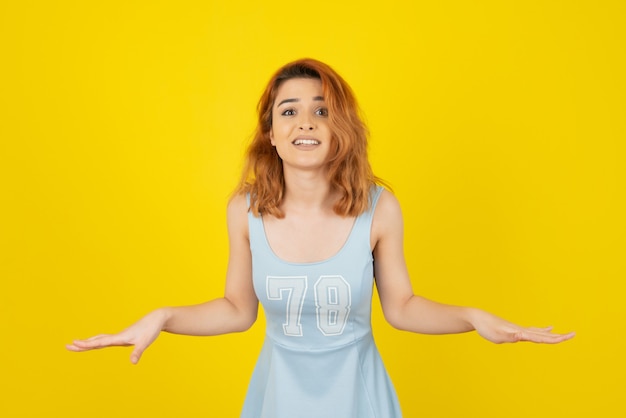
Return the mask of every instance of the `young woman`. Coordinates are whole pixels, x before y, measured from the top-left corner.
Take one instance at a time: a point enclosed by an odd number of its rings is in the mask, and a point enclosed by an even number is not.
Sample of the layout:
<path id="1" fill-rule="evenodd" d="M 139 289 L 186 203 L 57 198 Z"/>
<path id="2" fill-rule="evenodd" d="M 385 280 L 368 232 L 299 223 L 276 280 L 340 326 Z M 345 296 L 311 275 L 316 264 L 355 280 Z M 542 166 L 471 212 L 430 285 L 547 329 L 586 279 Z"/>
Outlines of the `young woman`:
<path id="1" fill-rule="evenodd" d="M 370 318 L 374 279 L 386 320 L 397 329 L 426 334 L 462 333 L 473 330 L 494 343 L 525 341 L 541 343 L 560 343 L 574 334 L 553 334 L 549 328 L 523 328 L 479 309 L 440 304 L 413 294 L 403 254 L 403 223 L 399 203 L 373 174 L 367 158 L 366 129 L 358 114 L 355 98 L 347 83 L 327 65 L 316 60 L 304 59 L 286 65 L 275 73 L 260 100 L 257 132 L 247 154 L 247 163 L 241 183 L 228 205 L 229 259 L 224 297 L 194 306 L 157 309 L 122 332 L 78 340 L 67 346 L 70 351 L 83 351 L 110 346 L 135 345 L 130 360 L 136 364 L 144 351 L 162 331 L 191 335 L 214 335 L 247 330 L 256 320 L 259 300 L 267 315 L 267 335 L 247 393 L 241 417 L 281 418 L 308 417 L 401 417 L 396 395 L 372 338 Z"/>

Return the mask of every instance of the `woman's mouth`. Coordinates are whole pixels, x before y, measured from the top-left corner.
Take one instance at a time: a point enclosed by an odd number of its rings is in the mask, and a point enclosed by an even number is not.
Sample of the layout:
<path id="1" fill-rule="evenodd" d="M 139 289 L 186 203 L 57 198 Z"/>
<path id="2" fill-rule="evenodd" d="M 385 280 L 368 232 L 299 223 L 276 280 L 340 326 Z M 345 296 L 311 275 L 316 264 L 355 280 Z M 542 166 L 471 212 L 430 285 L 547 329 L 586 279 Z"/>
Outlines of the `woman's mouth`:
<path id="1" fill-rule="evenodd" d="M 318 145 L 321 143 L 317 140 L 313 139 L 297 139 L 292 142 L 295 145 Z"/>

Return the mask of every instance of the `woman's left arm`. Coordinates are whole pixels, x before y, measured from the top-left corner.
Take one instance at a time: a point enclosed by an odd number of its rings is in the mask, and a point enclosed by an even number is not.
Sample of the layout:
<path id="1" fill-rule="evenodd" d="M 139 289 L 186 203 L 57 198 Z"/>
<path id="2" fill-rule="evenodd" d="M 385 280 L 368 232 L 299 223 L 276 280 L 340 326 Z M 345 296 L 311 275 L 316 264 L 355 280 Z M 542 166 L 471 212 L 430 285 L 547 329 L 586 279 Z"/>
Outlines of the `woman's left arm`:
<path id="1" fill-rule="evenodd" d="M 372 243 L 377 288 L 386 320 L 394 327 L 403 330 L 426 334 L 442 334 L 461 333 L 475 330 L 484 338 L 495 343 L 526 341 L 541 343 L 558 343 L 572 338 L 575 333 L 561 334 L 551 333 L 551 327 L 544 328 L 522 327 L 479 309 L 468 307 L 455 306 L 438 303 L 414 294 L 404 258 L 402 213 L 397 199 L 389 192 L 385 190 L 381 196 L 375 211 L 372 229 Z"/>

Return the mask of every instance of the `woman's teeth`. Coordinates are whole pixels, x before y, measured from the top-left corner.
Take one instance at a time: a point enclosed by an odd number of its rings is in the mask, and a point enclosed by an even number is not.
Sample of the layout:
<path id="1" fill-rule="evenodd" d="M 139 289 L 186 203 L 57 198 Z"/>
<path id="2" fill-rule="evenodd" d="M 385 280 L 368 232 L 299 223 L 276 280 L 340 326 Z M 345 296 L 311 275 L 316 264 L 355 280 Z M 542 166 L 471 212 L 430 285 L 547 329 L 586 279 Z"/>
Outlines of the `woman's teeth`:
<path id="1" fill-rule="evenodd" d="M 319 141 L 311 139 L 298 139 L 294 141 L 294 145 L 318 145 L 319 143 Z"/>

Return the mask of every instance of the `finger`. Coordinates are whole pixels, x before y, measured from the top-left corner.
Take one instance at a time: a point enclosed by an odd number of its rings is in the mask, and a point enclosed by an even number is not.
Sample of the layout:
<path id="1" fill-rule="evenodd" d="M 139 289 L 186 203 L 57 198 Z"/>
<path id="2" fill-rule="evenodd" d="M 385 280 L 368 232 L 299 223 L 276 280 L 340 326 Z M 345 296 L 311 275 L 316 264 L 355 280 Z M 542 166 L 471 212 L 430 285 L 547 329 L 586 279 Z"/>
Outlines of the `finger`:
<path id="1" fill-rule="evenodd" d="M 110 334 L 98 334 L 98 335 L 90 337 L 90 338 L 83 340 L 86 341 L 93 341 L 99 339 L 103 337 L 110 336 Z"/>
<path id="2" fill-rule="evenodd" d="M 76 352 L 85 351 L 81 349 L 80 348 L 73 344 L 66 344 L 65 346 L 67 350 Z"/>
<path id="3" fill-rule="evenodd" d="M 134 349 L 131 354 L 130 359 L 132 364 L 137 364 L 139 361 L 143 353 L 147 347 L 146 347 L 142 345 L 136 345 Z"/>
<path id="4" fill-rule="evenodd" d="M 576 335 L 575 332 L 569 332 L 571 333 L 563 334 L 551 334 L 557 336 L 554 342 L 562 342 L 568 340 L 572 338 Z"/>
<path id="5" fill-rule="evenodd" d="M 86 347 L 82 345 L 79 341 L 75 341 L 75 342 L 71 344 L 67 344 L 65 347 L 70 351 L 77 352 L 89 351 L 90 350 L 96 349 L 99 347 Z"/>
<path id="6" fill-rule="evenodd" d="M 126 346 L 131 344 L 119 335 L 99 335 L 90 338 L 86 340 L 77 340 L 73 341 L 73 345 L 79 348 L 84 350 L 91 349 L 97 349 L 112 346 Z"/>
<path id="7" fill-rule="evenodd" d="M 556 344 L 565 341 L 574 337 L 576 333 L 572 332 L 565 334 L 557 334 L 541 332 L 528 332 L 524 331 L 519 334 L 521 339 L 518 341 L 525 341 L 539 343 Z"/>
<path id="8" fill-rule="evenodd" d="M 132 364 L 136 364 L 138 363 L 140 359 L 142 354 L 140 351 L 135 350 L 131 353 L 130 360 Z"/>
<path id="9" fill-rule="evenodd" d="M 529 330 L 536 331 L 545 331 L 549 332 L 552 331 L 553 327 L 554 326 L 548 326 L 546 327 L 528 327 Z"/>

